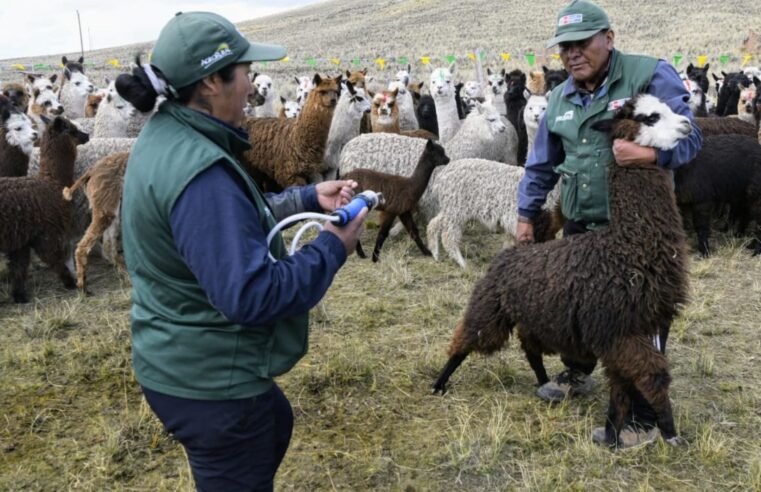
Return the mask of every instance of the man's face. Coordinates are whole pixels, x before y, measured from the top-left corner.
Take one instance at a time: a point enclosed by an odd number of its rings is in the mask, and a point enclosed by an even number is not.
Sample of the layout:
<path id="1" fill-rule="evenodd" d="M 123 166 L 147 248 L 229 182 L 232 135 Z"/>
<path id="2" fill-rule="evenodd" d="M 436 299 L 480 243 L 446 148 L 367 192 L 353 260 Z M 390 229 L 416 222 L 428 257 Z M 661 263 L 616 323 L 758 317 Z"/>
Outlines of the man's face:
<path id="1" fill-rule="evenodd" d="M 613 48 L 614 33 L 610 30 L 600 32 L 585 40 L 563 43 L 559 43 L 559 53 L 565 68 L 575 80 L 583 83 L 597 78 L 606 68 L 610 52 Z"/>

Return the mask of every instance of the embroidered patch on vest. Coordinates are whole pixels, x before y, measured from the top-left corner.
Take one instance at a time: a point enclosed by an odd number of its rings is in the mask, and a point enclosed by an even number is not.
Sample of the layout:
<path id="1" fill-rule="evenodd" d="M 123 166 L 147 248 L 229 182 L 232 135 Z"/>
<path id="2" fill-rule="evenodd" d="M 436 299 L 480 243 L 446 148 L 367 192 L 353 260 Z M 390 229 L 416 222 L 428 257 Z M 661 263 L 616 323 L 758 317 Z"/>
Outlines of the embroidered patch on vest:
<path id="1" fill-rule="evenodd" d="M 569 110 L 562 115 L 556 117 L 556 122 L 568 121 L 573 119 L 574 115 L 573 110 Z"/>
<path id="2" fill-rule="evenodd" d="M 622 99 L 614 100 L 609 103 L 607 109 L 609 111 L 616 111 L 620 109 L 630 98 L 624 98 Z"/>
<path id="3" fill-rule="evenodd" d="M 583 14 L 573 14 L 571 15 L 567 15 L 560 18 L 558 22 L 558 26 L 564 26 L 572 24 L 581 23 L 583 20 Z"/>

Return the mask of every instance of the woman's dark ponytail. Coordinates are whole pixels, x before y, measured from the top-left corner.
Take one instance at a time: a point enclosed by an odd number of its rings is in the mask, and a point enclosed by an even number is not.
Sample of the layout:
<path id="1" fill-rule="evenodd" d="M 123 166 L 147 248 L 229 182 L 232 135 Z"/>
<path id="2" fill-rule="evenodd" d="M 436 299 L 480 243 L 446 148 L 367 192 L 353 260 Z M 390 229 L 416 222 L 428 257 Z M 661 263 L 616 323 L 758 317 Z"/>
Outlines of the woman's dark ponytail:
<path id="1" fill-rule="evenodd" d="M 144 113 L 150 112 L 154 109 L 156 101 L 159 95 L 153 87 L 141 64 L 140 57 L 138 54 L 135 61 L 137 66 L 132 70 L 132 74 L 122 74 L 117 77 L 115 83 L 116 90 L 120 96 L 129 102 L 138 110 Z M 157 77 L 164 78 L 158 69 L 152 68 Z"/>

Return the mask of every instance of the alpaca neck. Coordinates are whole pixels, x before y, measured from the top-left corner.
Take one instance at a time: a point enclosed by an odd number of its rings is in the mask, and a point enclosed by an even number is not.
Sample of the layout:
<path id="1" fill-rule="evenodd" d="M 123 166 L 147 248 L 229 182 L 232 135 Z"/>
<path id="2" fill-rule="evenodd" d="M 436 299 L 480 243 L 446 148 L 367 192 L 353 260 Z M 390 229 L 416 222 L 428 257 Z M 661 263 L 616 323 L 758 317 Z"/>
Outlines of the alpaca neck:
<path id="1" fill-rule="evenodd" d="M 73 181 L 74 165 L 77 153 L 76 144 L 66 136 L 50 138 L 45 134 L 45 141 L 41 142 L 40 157 L 39 176 L 56 182 L 62 186 L 70 186 Z"/>
<path id="2" fill-rule="evenodd" d="M 412 186 L 413 195 L 416 202 L 418 201 L 425 191 L 431 176 L 436 166 L 426 152 L 423 153 L 415 169 L 409 179 Z"/>
<path id="3" fill-rule="evenodd" d="M 295 130 L 295 138 L 300 142 L 308 142 L 318 147 L 324 151 L 324 147 L 327 141 L 335 108 L 327 108 L 323 107 L 314 101 L 308 101 L 299 117 L 294 120 Z"/>
<path id="4" fill-rule="evenodd" d="M 397 113 L 396 117 L 392 116 L 385 122 L 381 122 L 381 117 L 375 114 L 371 121 L 372 127 L 372 131 L 375 133 L 400 133 L 400 126 L 399 119 Z"/>
<path id="5" fill-rule="evenodd" d="M 27 174 L 29 159 L 29 155 L 20 147 L 9 144 L 6 139 L 5 130 L 0 131 L 0 159 L 2 162 L 2 166 L 7 174 L 7 176 L 23 176 Z"/>
<path id="6" fill-rule="evenodd" d="M 435 103 L 440 142 L 444 143 L 450 140 L 457 132 L 460 126 L 460 122 L 455 99 L 453 95 L 445 97 L 438 97 L 434 96 L 434 103 Z"/>

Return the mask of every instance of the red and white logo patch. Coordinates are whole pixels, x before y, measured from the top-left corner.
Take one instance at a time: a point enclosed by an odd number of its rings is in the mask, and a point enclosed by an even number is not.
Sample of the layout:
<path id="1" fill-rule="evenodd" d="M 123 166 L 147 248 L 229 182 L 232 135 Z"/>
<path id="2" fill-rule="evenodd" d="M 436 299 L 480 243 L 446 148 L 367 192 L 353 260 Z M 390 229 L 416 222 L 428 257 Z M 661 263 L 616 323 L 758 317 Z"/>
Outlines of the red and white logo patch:
<path id="1" fill-rule="evenodd" d="M 583 14 L 573 14 L 569 15 L 566 15 L 560 18 L 558 22 L 558 26 L 564 26 L 572 24 L 581 23 L 583 20 Z"/>
<path id="2" fill-rule="evenodd" d="M 620 109 L 630 98 L 623 98 L 625 99 L 620 99 L 611 101 L 608 106 L 607 110 L 610 111 L 616 111 Z"/>

